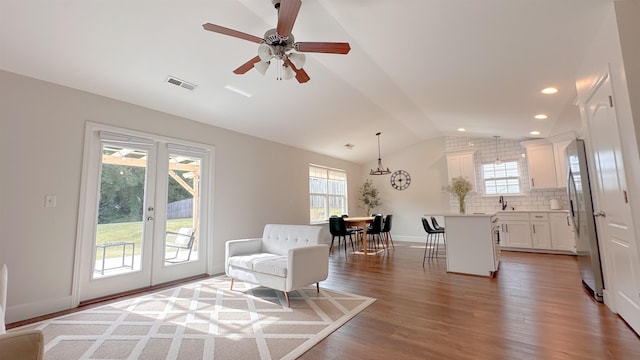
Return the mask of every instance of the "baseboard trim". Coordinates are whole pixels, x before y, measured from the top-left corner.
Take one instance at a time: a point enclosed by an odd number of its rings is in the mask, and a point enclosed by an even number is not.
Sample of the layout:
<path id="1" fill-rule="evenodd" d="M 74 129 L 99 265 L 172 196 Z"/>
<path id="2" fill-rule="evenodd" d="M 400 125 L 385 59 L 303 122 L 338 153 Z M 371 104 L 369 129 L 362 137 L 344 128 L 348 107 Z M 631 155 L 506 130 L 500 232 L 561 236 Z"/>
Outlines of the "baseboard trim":
<path id="1" fill-rule="evenodd" d="M 7 309 L 6 317 L 7 327 L 11 329 L 13 323 L 56 312 L 72 308 L 72 295 L 56 298 L 49 298 L 40 301 L 9 307 Z"/>

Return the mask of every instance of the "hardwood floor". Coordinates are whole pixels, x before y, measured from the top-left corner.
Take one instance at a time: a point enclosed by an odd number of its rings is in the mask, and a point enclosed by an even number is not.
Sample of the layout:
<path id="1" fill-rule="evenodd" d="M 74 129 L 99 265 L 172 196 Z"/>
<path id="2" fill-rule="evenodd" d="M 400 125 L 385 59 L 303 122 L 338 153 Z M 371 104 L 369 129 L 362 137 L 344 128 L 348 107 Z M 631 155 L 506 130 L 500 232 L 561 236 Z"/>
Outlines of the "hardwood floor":
<path id="1" fill-rule="evenodd" d="M 377 301 L 304 354 L 300 359 L 452 359 L 532 360 L 563 359 L 640 359 L 640 338 L 615 314 L 604 305 L 594 301 L 582 287 L 576 261 L 572 256 L 507 252 L 502 252 L 502 260 L 496 279 L 447 273 L 445 257 L 429 261 L 422 267 L 424 244 L 396 242 L 396 248 L 384 255 L 366 256 L 336 251 L 330 258 L 330 275 L 321 287 L 374 297 Z M 11 328 L 138 295 L 172 285 L 124 294 L 108 301 L 92 302 L 78 308 L 12 324 Z"/>
<path id="2" fill-rule="evenodd" d="M 395 249 L 382 256 L 367 256 L 337 252 L 331 255 L 329 278 L 320 286 L 377 298 L 376 302 L 303 355 L 301 359 L 572 359 L 640 359 L 640 338 L 627 326 L 625 322 L 605 306 L 594 301 L 582 287 L 576 261 L 573 256 L 503 252 L 501 265 L 496 279 L 447 273 L 445 258 L 434 259 L 422 267 L 423 244 L 397 242 Z"/>

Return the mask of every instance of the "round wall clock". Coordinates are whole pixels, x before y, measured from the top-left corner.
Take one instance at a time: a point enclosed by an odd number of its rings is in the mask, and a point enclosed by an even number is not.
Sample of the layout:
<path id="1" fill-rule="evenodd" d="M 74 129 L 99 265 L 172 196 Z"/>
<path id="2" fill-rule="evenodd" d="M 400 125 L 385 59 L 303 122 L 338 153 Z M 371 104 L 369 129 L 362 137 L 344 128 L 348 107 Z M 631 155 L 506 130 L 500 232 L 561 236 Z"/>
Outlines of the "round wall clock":
<path id="1" fill-rule="evenodd" d="M 410 184 L 411 180 L 410 176 L 408 172 L 403 170 L 399 170 L 394 172 L 391 176 L 390 181 L 392 186 L 397 190 L 403 190 L 407 188 Z"/>

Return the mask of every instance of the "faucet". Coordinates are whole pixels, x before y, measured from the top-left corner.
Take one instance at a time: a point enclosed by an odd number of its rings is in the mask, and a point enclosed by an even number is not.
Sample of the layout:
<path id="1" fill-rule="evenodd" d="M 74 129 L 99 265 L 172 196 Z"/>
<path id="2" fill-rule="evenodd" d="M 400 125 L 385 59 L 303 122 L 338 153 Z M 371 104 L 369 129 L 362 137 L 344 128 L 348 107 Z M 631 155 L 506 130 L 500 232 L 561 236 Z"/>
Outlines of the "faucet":
<path id="1" fill-rule="evenodd" d="M 501 204 L 502 210 L 505 210 L 507 207 L 507 203 L 508 202 L 504 201 L 504 197 L 502 196 L 500 196 L 499 199 L 499 203 Z"/>

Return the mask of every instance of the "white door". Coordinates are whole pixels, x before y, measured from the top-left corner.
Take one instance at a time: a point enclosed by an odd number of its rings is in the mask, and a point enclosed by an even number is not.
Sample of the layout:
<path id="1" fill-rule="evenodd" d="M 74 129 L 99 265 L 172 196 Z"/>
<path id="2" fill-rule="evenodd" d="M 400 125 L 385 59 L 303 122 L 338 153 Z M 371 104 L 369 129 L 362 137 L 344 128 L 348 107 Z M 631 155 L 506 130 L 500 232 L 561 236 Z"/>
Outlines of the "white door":
<path id="1" fill-rule="evenodd" d="M 640 299 L 637 285 L 639 273 L 636 264 L 640 263 L 637 254 L 637 244 L 631 219 L 631 213 L 627 198 L 627 189 L 621 150 L 618 126 L 612 96 L 610 80 L 608 76 L 603 79 L 586 105 L 590 138 L 590 145 L 594 166 L 590 171 L 596 199 L 594 210 L 596 214 L 601 214 L 597 218 L 598 237 L 602 240 L 600 245 L 605 255 L 605 271 L 612 271 L 605 278 L 605 288 L 608 294 L 613 297 L 616 310 L 630 325 L 640 332 Z"/>
<path id="2" fill-rule="evenodd" d="M 152 135 L 128 132 L 120 129 L 106 131 L 98 124 L 88 124 L 86 133 L 81 212 L 79 217 L 80 229 L 77 242 L 74 296 L 78 302 L 147 287 L 169 281 L 206 273 L 206 242 L 200 239 L 207 239 L 208 186 L 202 186 L 202 181 L 208 181 L 209 157 L 207 150 L 183 145 L 175 145 L 165 139 L 158 139 Z"/>

